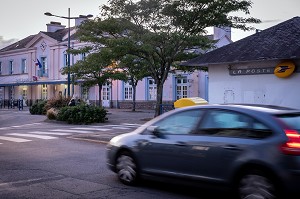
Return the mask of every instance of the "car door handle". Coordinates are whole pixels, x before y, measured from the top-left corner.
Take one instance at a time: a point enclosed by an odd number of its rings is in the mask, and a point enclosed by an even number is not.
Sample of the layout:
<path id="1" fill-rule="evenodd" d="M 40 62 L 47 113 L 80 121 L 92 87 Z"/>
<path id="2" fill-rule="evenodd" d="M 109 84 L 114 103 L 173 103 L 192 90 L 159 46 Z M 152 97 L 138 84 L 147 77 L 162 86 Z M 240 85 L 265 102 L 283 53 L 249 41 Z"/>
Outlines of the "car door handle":
<path id="1" fill-rule="evenodd" d="M 227 145 L 223 147 L 224 149 L 231 150 L 239 150 L 237 151 L 243 150 L 237 146 L 233 145 Z"/>
<path id="2" fill-rule="evenodd" d="M 186 146 L 188 145 L 184 142 L 176 142 L 176 144 L 174 145 L 179 146 Z"/>

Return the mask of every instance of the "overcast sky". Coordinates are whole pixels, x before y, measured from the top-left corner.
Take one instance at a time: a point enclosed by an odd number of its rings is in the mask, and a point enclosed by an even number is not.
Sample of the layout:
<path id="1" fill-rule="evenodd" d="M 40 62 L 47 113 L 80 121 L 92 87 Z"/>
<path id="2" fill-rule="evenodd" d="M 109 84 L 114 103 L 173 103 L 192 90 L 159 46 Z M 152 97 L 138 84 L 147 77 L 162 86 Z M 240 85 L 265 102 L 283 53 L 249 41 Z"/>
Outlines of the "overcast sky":
<path id="1" fill-rule="evenodd" d="M 7 44 L 24 38 L 30 35 L 36 34 L 40 31 L 46 31 L 46 24 L 52 21 L 57 21 L 67 26 L 67 19 L 61 19 L 54 17 L 45 16 L 44 13 L 49 12 L 56 15 L 64 16 L 68 16 L 68 8 L 71 8 L 71 17 L 90 14 L 97 16 L 100 14 L 99 5 L 106 4 L 107 0 L 1 0 L 0 23 L 0 48 Z M 300 0 L 252 0 L 253 4 L 250 10 L 250 16 L 261 19 L 263 23 L 259 24 L 254 24 L 256 28 L 262 30 L 294 17 L 300 16 Z M 232 31 L 232 40 L 235 41 L 250 35 L 254 33 L 254 31 L 248 31 L 246 32 L 234 29 Z M 74 20 L 71 20 L 71 26 L 74 26 Z"/>

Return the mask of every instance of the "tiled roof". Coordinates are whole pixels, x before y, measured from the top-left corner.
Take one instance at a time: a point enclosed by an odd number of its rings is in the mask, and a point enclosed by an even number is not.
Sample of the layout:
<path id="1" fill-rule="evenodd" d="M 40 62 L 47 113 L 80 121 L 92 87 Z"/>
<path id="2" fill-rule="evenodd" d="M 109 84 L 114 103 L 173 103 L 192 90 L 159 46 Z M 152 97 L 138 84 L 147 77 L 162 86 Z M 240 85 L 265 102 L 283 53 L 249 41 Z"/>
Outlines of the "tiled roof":
<path id="1" fill-rule="evenodd" d="M 56 32 L 41 32 L 52 38 L 60 42 L 62 41 L 66 41 L 62 38 L 68 34 L 68 28 L 64 28 L 64 29 L 57 30 Z M 71 31 L 76 27 L 71 27 L 70 30 Z M 75 34 L 71 35 L 70 39 L 74 39 L 74 37 L 71 37 Z"/>
<path id="2" fill-rule="evenodd" d="M 213 64 L 228 63 L 235 63 L 251 61 L 268 60 L 293 59 L 300 58 L 300 17 L 295 17 L 291 19 L 252 35 L 240 40 L 217 49 L 202 55 L 183 63 L 182 65 L 189 66 L 205 66 Z"/>
<path id="3" fill-rule="evenodd" d="M 37 34 L 35 35 L 31 35 L 10 45 L 1 49 L 0 48 L 0 52 L 3 52 L 12 50 L 16 50 L 25 48 L 25 47 Z M 67 38 L 63 40 L 63 37 L 68 34 L 68 28 L 64 28 L 66 29 L 61 29 L 56 31 L 56 32 L 41 32 L 48 36 L 60 42 L 68 40 L 67 39 Z M 75 36 L 77 34 L 72 34 L 70 38 L 71 40 L 76 39 Z M 71 30 L 72 31 L 75 27 L 71 27 L 70 31 Z"/>
<path id="4" fill-rule="evenodd" d="M 37 35 L 31 35 L 27 37 L 12 44 L 1 49 L 0 52 L 3 52 L 12 50 L 16 50 L 25 48 L 25 46 Z"/>

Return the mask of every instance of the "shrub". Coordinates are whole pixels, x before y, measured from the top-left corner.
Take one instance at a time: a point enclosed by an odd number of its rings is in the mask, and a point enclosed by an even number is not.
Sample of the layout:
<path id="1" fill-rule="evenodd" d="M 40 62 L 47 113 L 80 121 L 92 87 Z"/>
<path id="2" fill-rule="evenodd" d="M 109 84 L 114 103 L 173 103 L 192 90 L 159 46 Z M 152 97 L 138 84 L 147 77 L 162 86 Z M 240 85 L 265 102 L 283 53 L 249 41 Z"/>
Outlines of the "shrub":
<path id="1" fill-rule="evenodd" d="M 60 96 L 58 97 L 56 97 L 48 100 L 45 106 L 46 111 L 47 110 L 50 110 L 52 108 L 59 109 L 68 105 L 68 102 L 71 100 L 68 98 L 64 98 Z"/>
<path id="2" fill-rule="evenodd" d="M 47 101 L 45 100 L 40 100 L 38 101 L 32 105 L 29 109 L 30 113 L 34 115 L 45 115 L 46 113 L 45 104 L 46 106 Z"/>
<path id="3" fill-rule="evenodd" d="M 48 109 L 46 114 L 48 119 L 51 120 L 56 120 L 57 119 L 58 111 L 58 110 L 54 108 L 50 108 L 49 111 Z"/>
<path id="4" fill-rule="evenodd" d="M 71 124 L 89 124 L 94 123 L 105 122 L 106 118 L 107 112 L 104 108 L 96 106 L 90 106 L 82 104 L 75 106 L 67 106 L 60 109 L 57 116 L 57 120 L 61 121 L 65 121 Z"/>

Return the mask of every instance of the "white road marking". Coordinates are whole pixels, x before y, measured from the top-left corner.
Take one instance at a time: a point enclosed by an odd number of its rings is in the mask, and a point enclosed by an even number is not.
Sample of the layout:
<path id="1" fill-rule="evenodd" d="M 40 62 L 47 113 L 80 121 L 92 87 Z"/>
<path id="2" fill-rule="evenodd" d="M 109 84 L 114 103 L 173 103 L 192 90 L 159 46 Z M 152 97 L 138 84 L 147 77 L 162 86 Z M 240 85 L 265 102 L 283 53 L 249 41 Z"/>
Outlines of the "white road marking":
<path id="1" fill-rule="evenodd" d="M 71 129 L 85 130 L 101 131 L 108 131 L 112 129 L 98 128 L 89 128 L 79 127 L 77 128 L 73 128 Z M 89 133 L 91 133 L 90 131 Z"/>
<path id="2" fill-rule="evenodd" d="M 140 124 L 136 124 L 126 123 L 122 123 L 122 125 L 131 126 L 135 127 L 136 126 L 142 126 Z"/>
<path id="3" fill-rule="evenodd" d="M 43 123 L 30 123 L 32 124 L 27 124 L 15 126 L 5 127 L 1 127 L 0 130 L 5 130 L 15 128 L 21 128 L 26 126 L 30 126 L 42 124 Z"/>
<path id="4" fill-rule="evenodd" d="M 83 133 L 81 134 L 87 133 L 91 133 L 93 132 L 89 131 L 75 130 L 76 129 L 78 129 L 76 128 L 74 129 L 73 127 L 74 130 L 69 129 L 55 129 L 50 131 L 60 132 L 64 132 L 79 133 Z"/>
<path id="5" fill-rule="evenodd" d="M 49 132 L 39 131 L 35 131 L 30 133 L 34 134 L 49 135 L 71 135 L 71 133 L 67 133 L 53 132 Z"/>
<path id="6" fill-rule="evenodd" d="M 22 143 L 23 142 L 28 142 L 32 140 L 29 140 L 20 138 L 8 137 L 4 136 L 0 136 L 0 140 L 4 140 L 14 142 Z"/>
<path id="7" fill-rule="evenodd" d="M 15 133 L 11 133 L 6 135 L 18 136 L 25 137 L 30 137 L 42 139 L 57 139 L 57 137 L 43 135 L 29 134 L 25 133 L 27 134 Z"/>
<path id="8" fill-rule="evenodd" d="M 114 129 L 122 129 L 125 130 L 130 129 L 132 128 L 124 127 L 111 127 Z"/>

